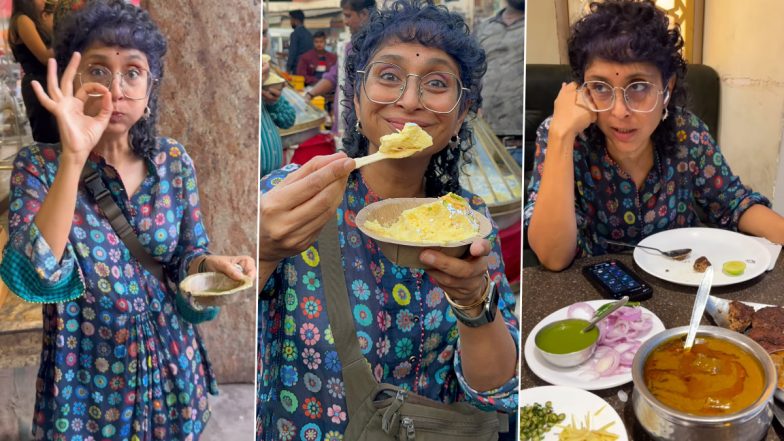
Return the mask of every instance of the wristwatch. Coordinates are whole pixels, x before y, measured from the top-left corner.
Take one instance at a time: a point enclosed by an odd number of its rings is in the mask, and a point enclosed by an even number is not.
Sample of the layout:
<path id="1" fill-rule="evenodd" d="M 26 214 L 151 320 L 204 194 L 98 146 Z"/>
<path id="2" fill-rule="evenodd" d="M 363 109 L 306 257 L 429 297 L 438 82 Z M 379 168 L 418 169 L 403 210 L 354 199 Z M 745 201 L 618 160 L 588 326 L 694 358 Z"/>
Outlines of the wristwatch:
<path id="1" fill-rule="evenodd" d="M 452 310 L 457 319 L 462 323 L 467 326 L 476 328 L 494 321 L 499 300 L 499 296 L 496 284 L 488 277 L 488 283 L 484 297 L 481 314 L 475 317 L 469 315 L 463 310 L 457 308 L 447 294 L 446 297 L 450 304 Z"/>

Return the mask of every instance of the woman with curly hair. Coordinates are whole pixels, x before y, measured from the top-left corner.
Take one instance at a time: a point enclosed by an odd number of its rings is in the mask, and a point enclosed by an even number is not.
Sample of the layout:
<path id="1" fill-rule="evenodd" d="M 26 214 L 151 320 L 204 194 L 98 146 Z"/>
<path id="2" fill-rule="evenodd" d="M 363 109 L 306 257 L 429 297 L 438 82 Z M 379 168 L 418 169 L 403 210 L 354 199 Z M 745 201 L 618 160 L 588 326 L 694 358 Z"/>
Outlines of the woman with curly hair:
<path id="1" fill-rule="evenodd" d="M 524 215 L 531 247 L 545 267 L 554 270 L 565 269 L 574 258 L 615 252 L 621 249 L 606 243 L 607 239 L 635 243 L 655 233 L 669 229 L 696 226 L 699 222 L 698 209 L 704 212 L 709 222 L 719 227 L 764 237 L 775 243 L 784 243 L 784 218 L 771 210 L 769 200 L 742 184 L 731 171 L 706 125 L 683 107 L 685 100 L 684 80 L 686 64 L 681 54 L 683 41 L 677 28 L 670 29 L 667 16 L 649 0 L 608 0 L 591 3 L 589 13 L 573 25 L 568 45 L 570 62 L 575 81 L 563 85 L 555 102 L 554 114 L 543 122 L 537 133 L 535 164 Z"/>
<path id="2" fill-rule="evenodd" d="M 173 139 L 157 136 L 158 98 L 167 41 L 146 12 L 121 0 L 94 0 L 59 24 L 54 59 L 49 61 L 47 91 L 37 81 L 32 83 L 39 101 L 57 118 L 61 144 L 35 144 L 20 151 L 14 162 L 9 218 L 10 236 L 0 268 L 2 279 L 12 291 L 27 301 L 42 303 L 44 333 L 32 433 L 36 440 L 132 439 L 198 440 L 210 415 L 206 394 L 218 391 L 198 329 L 190 323 L 212 318 L 216 310 L 195 310 L 175 288 L 183 278 L 198 271 L 218 271 L 236 279 L 255 275 L 254 261 L 248 256 L 216 256 L 208 253 L 209 241 L 202 222 L 194 166 L 183 146 Z M 109 218 L 124 218 L 145 251 L 162 269 L 162 275 L 138 259 Z M 116 217 L 101 202 L 108 197 L 115 204 Z M 96 181 L 104 184 L 101 192 L 93 191 Z M 66 66 L 58 82 L 57 66 Z"/>
<path id="3" fill-rule="evenodd" d="M 259 358 L 258 439 L 342 439 L 351 418 L 345 395 L 350 381 L 344 377 L 325 303 L 323 267 L 326 259 L 337 259 L 342 268 L 359 345 L 377 382 L 391 383 L 440 402 L 467 401 L 485 409 L 513 412 L 517 405 L 516 351 L 517 324 L 513 314 L 514 296 L 506 279 L 495 227 L 489 240 L 475 240 L 467 257 L 453 258 L 433 250 L 423 251 L 419 259 L 431 268 L 425 270 L 395 265 L 380 252 L 376 242 L 359 231 L 353 219 L 362 207 L 382 199 L 402 197 L 439 197 L 451 191 L 464 196 L 476 210 L 489 215 L 483 200 L 459 187 L 459 159 L 470 152 L 470 129 L 466 116 L 480 107 L 481 80 L 486 68 L 485 55 L 461 17 L 429 2 L 397 1 L 387 9 L 373 13 L 367 25 L 351 39 L 353 48 L 346 65 L 345 112 L 349 133 L 342 139 L 346 152 L 313 159 L 302 167 L 288 166 L 265 177 L 261 183 L 260 269 Z M 433 145 L 407 159 L 381 161 L 354 171 L 354 159 L 377 151 L 380 137 L 400 129 L 408 122 L 415 122 L 433 137 Z M 475 305 L 494 284 L 500 299 L 492 317 L 476 328 L 468 325 L 452 311 L 444 292 L 458 305 Z M 340 255 L 330 255 L 315 241 L 328 220 L 337 221 Z M 398 99 L 382 99 L 377 88 L 381 79 L 397 82 Z M 440 97 L 424 92 L 428 86 L 445 89 Z M 481 315 L 482 304 L 466 313 L 472 318 Z"/>

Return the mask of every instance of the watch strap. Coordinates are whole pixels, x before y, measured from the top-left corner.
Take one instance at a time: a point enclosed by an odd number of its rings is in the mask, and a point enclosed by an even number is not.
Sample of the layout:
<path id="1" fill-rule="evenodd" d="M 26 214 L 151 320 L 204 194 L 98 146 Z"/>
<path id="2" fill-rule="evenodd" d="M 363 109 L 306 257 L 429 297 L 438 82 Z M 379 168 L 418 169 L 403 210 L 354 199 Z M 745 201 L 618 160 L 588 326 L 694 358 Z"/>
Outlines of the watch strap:
<path id="1" fill-rule="evenodd" d="M 492 322 L 495 320 L 499 296 L 496 283 L 490 280 L 489 293 L 484 302 L 481 313 L 477 317 L 472 317 L 465 313 L 466 312 L 452 306 L 452 310 L 457 319 L 462 323 L 467 326 L 476 328 Z"/>

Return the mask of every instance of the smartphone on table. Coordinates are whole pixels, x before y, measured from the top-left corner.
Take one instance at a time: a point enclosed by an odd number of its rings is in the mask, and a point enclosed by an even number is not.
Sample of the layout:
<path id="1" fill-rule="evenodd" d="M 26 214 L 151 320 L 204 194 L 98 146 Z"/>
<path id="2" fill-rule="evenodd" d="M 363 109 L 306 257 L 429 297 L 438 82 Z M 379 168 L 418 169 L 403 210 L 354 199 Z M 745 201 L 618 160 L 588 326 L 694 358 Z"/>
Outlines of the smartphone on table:
<path id="1" fill-rule="evenodd" d="M 642 280 L 638 275 L 622 262 L 614 259 L 590 265 L 584 266 L 582 270 L 583 274 L 591 283 L 604 297 L 615 300 L 621 299 L 624 296 L 629 296 L 629 301 L 641 301 L 651 298 L 653 291 L 652 287 Z"/>

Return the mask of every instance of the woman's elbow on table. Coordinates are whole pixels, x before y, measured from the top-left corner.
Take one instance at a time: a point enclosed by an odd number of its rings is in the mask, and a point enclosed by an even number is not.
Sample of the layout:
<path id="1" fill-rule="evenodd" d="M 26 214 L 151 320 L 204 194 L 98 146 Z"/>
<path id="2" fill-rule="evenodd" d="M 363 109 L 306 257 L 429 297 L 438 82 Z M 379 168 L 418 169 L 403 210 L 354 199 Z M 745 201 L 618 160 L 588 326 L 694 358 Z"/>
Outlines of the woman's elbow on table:
<path id="1" fill-rule="evenodd" d="M 569 247 L 564 247 L 562 244 L 554 243 L 552 238 L 548 239 L 537 236 L 529 232 L 529 242 L 532 250 L 533 250 L 542 266 L 551 271 L 560 271 L 566 269 L 574 259 L 575 255 L 576 243 Z"/>

